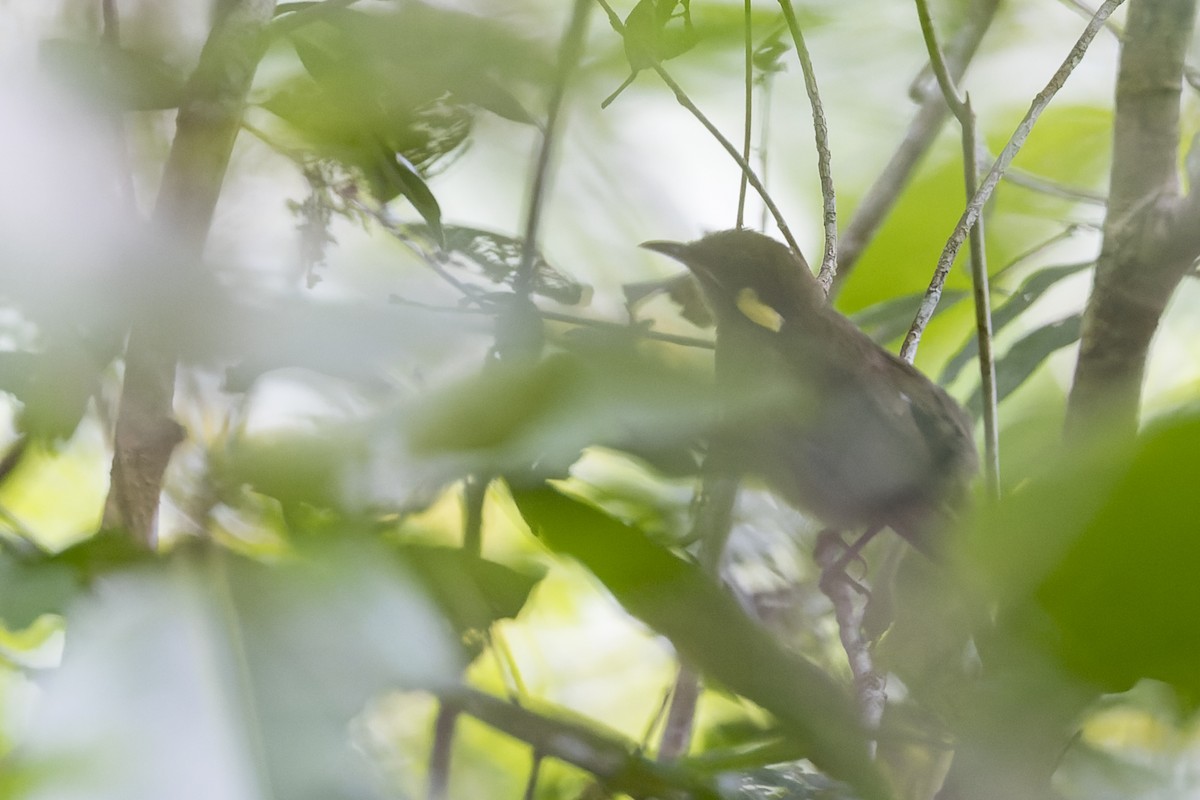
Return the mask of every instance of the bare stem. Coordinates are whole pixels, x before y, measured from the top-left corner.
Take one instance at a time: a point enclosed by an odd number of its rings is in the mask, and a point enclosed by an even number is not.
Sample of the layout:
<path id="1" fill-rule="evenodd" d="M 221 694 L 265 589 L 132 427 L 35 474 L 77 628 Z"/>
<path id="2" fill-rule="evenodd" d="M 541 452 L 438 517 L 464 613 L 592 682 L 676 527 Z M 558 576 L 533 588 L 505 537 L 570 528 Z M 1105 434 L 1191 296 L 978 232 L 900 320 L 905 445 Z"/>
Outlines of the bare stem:
<path id="1" fill-rule="evenodd" d="M 811 108 L 822 196 L 824 239 L 822 262 L 818 274 L 818 280 L 827 296 L 830 292 L 837 269 L 837 224 L 836 197 L 831 165 L 831 152 L 828 140 L 828 127 L 817 84 L 814 67 L 790 0 L 779 0 L 799 57 Z"/>
<path id="2" fill-rule="evenodd" d="M 654 62 L 651 67 L 674 94 L 678 103 L 691 113 L 729 155 L 742 170 L 751 187 L 753 187 L 769 210 L 781 234 L 791 249 L 799 256 L 803 258 L 801 251 L 781 212 L 750 165 L 737 149 L 693 102 L 660 63 Z M 621 20 L 606 0 L 597 0 L 608 16 L 611 25 L 621 36 L 625 37 L 625 29 Z"/>
<path id="3" fill-rule="evenodd" d="M 971 227 L 969 255 L 972 275 L 983 411 L 985 455 L 985 475 L 990 497 L 999 497 L 999 454 L 996 377 L 993 349 L 993 337 L 983 218 L 981 215 Z M 927 0 L 916 0 L 917 13 L 932 68 L 945 102 L 960 124 L 965 192 L 968 200 L 977 194 L 979 170 L 977 160 L 980 148 L 976 117 L 968 97 L 962 95 L 948 69 L 944 55 L 938 43 Z"/>
<path id="4" fill-rule="evenodd" d="M 1123 0 L 1106 0 L 1089 23 L 1063 62 L 1042 91 L 1036 95 L 1029 110 L 1014 132 L 967 205 L 952 233 L 940 257 L 932 280 L 902 347 L 901 356 L 911 362 L 914 357 L 922 335 L 940 299 L 946 278 L 959 250 L 1005 172 L 1027 139 L 1038 119 L 1086 53 L 1088 47 L 1109 16 L 1122 4 Z"/>
<path id="5" fill-rule="evenodd" d="M 275 6 L 274 0 L 238 0 L 219 18 L 203 49 L 178 113 L 177 130 L 166 164 L 152 222 L 177 244 L 179 264 L 163 265 L 166 270 L 183 270 L 200 260 L 242 115 L 246 96 L 266 43 L 265 33 Z M 149 548 L 156 546 L 158 505 L 166 468 L 176 444 L 183 439 L 183 429 L 172 419 L 176 360 L 173 349 L 163 344 L 162 330 L 145 319 L 133 323 L 126 350 L 124 384 L 115 430 L 111 485 L 104 512 L 104 526 L 124 529 Z M 167 286 L 180 286 L 173 276 L 167 276 Z"/>
<path id="6" fill-rule="evenodd" d="M 753 97 L 753 77 L 754 73 L 753 56 L 752 0 L 744 0 L 744 109 L 743 144 L 742 157 L 749 164 L 751 153 Z M 744 227 L 745 205 L 748 184 L 745 172 L 740 174 L 736 227 L 740 229 Z"/>

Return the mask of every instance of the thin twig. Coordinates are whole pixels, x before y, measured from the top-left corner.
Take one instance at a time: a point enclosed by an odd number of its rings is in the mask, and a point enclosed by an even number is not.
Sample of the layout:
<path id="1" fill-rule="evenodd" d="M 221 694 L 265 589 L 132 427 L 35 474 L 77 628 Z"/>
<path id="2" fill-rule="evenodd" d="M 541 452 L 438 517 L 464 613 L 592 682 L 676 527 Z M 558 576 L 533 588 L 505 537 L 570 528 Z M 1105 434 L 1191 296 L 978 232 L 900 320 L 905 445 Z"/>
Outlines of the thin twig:
<path id="1" fill-rule="evenodd" d="M 1081 0 L 1060 0 L 1061 3 L 1069 7 L 1073 10 L 1079 13 L 1086 19 L 1092 18 L 1096 11 Z M 1123 28 L 1115 22 L 1111 20 L 1106 20 L 1103 27 L 1119 40 L 1123 37 Z"/>
<path id="2" fill-rule="evenodd" d="M 822 260 L 817 279 L 826 295 L 830 292 L 837 269 L 837 220 L 835 187 L 832 176 L 831 155 L 828 139 L 828 127 L 819 93 L 813 64 L 790 0 L 778 0 L 788 25 L 800 61 L 812 115 L 816 150 L 818 155 L 818 169 L 821 186 L 823 213 L 824 243 Z"/>
<path id="3" fill-rule="evenodd" d="M 650 66 L 673 93 L 677 101 L 694 116 L 743 171 L 749 184 L 753 187 L 769 210 L 781 234 L 793 252 L 802 257 L 802 253 L 781 212 L 750 165 L 737 149 L 693 102 L 679 85 L 674 80 L 661 64 L 654 62 Z M 606 13 L 612 26 L 622 38 L 626 35 L 625 28 L 621 20 L 606 0 L 597 0 Z"/>
<path id="4" fill-rule="evenodd" d="M 752 0 L 744 0 L 744 83 L 743 144 L 742 157 L 749 164 L 751 153 L 754 66 L 753 57 Z M 742 171 L 739 182 L 739 192 L 736 221 L 736 226 L 739 230 L 744 227 L 745 205 L 748 184 L 746 174 Z"/>
<path id="5" fill-rule="evenodd" d="M 996 376 L 993 348 L 993 336 L 984 230 L 984 219 L 981 215 L 971 227 L 969 251 L 978 347 L 985 452 L 984 463 L 985 479 L 990 497 L 999 498 L 999 453 Z M 938 43 L 927 0 L 916 0 L 916 7 L 923 37 L 935 77 L 946 103 L 960 124 L 965 192 L 967 199 L 973 198 L 978 190 L 979 172 L 977 158 L 980 148 L 976 117 L 968 97 L 962 95 L 949 72 L 944 55 Z"/>
<path id="6" fill-rule="evenodd" d="M 760 102 L 760 110 L 761 114 L 758 151 L 759 157 L 759 166 L 764 182 L 769 179 L 768 163 L 769 149 L 769 133 L 771 125 L 771 116 L 773 73 L 767 71 L 762 80 L 762 94 Z M 768 209 L 764 203 L 761 210 L 759 230 L 766 230 L 768 216 Z"/>
<path id="7" fill-rule="evenodd" d="M 528 295 L 532 288 L 535 275 L 534 264 L 537 251 L 536 244 L 547 180 L 562 103 L 568 81 L 581 55 L 590 5 L 590 0 L 576 0 L 569 24 L 560 46 L 557 62 L 557 70 L 548 107 L 546 124 L 543 130 L 530 189 L 529 203 L 526 211 L 523 243 L 520 261 L 513 285 L 517 294 Z"/>
<path id="8" fill-rule="evenodd" d="M 972 228 L 970 239 L 970 255 L 981 386 L 982 413 L 984 426 L 984 471 L 989 497 L 999 499 L 1000 462 L 998 430 L 998 406 L 989 279 L 984 242 L 984 219 L 981 215 Z M 968 95 L 963 103 L 963 148 L 965 191 L 966 197 L 972 197 L 978 190 L 978 138 L 977 120 Z M 922 6 L 926 0 L 917 0 Z"/>
<path id="9" fill-rule="evenodd" d="M 523 796 L 523 800 L 534 800 L 540 776 L 540 772 L 543 759 L 541 752 L 535 749 L 532 756 L 532 762 L 530 771 Z"/>
<path id="10" fill-rule="evenodd" d="M 866 247 L 907 184 L 918 163 L 934 142 L 948 111 L 941 98 L 932 94 L 925 98 L 906 131 L 903 140 L 879 176 L 861 199 L 842 234 L 839 245 L 839 269 L 831 293 L 835 295 L 845 283 Z M 948 59 L 948 72 L 958 80 L 965 71 L 995 15 L 1000 0 L 977 0 L 968 15 L 968 20 L 953 40 Z"/>
<path id="11" fill-rule="evenodd" d="M 705 339 L 655 331 L 641 326 L 630 326 L 626 324 L 569 315 L 563 313 L 540 310 L 540 315 L 545 319 L 574 325 L 632 332 L 641 337 L 671 344 L 702 349 L 712 349 L 716 346 L 713 341 Z"/>
<path id="12" fill-rule="evenodd" d="M 458 707 L 444 698 L 439 698 L 439 706 L 434 725 L 434 734 L 429 763 L 427 796 L 429 800 L 445 800 L 448 793 L 453 738 L 458 716 L 460 712 Z"/>
<path id="13" fill-rule="evenodd" d="M 1081 35 L 1063 62 L 1042 91 L 1036 95 L 1029 110 L 1008 141 L 959 219 L 940 257 L 932 280 L 902 347 L 900 356 L 910 361 L 914 358 L 921 336 L 939 301 L 946 278 L 960 248 L 1006 170 L 1027 139 L 1038 119 L 1086 53 L 1088 47 L 1109 16 L 1122 4 L 1124 0 L 1106 0 Z"/>

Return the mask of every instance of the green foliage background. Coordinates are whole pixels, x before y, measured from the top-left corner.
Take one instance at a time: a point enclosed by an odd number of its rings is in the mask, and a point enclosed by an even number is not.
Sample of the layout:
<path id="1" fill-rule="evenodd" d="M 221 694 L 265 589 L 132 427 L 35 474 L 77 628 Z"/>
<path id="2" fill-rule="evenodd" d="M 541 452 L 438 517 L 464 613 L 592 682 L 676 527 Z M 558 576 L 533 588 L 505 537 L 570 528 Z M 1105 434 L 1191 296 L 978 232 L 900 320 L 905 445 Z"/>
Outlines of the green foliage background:
<path id="1" fill-rule="evenodd" d="M 931 797 L 954 741 L 980 782 L 1021 793 L 1007 758 L 1053 759 L 1056 789 L 1068 797 L 1189 797 L 1196 792 L 1197 629 L 1195 288 L 1185 282 L 1162 328 L 1145 389 L 1146 432 L 1132 445 L 1059 446 L 1065 394 L 1099 235 L 1110 154 L 1116 38 L 1101 36 L 1015 162 L 1020 174 L 1078 191 L 1063 196 L 1007 181 L 986 212 L 998 349 L 1003 497 L 962 522 L 950 567 L 934 567 L 881 540 L 865 553 L 873 603 L 894 608 L 875 648 L 893 697 L 875 761 L 855 720 L 848 668 L 810 556 L 815 525 L 749 486 L 736 511 L 728 594 L 696 565 L 687 522 L 710 405 L 710 334 L 678 292 L 633 303 L 634 285 L 670 278 L 667 265 L 635 246 L 644 239 L 689 239 L 733 224 L 739 171 L 593 8 L 578 69 L 568 77 L 529 298 L 515 290 L 536 153 L 571 5 L 563 2 L 282 4 L 252 91 L 202 266 L 184 262 L 176 242 L 147 226 L 179 102 L 211 18 L 206 3 L 122 5 L 122 46 L 100 43 L 99 7 L 26 1 L 0 7 L 11 27 L 0 94 L 16 122 L 0 138 L 0 382 L 14 464 L 0 483 L 0 734 L 2 798 L 369 798 L 424 794 L 438 697 L 459 709 L 450 796 L 510 797 L 524 791 L 538 735 L 574 743 L 579 759 L 546 758 L 534 797 L 585 797 L 604 758 L 607 786 L 634 796 L 765 796 L 755 786 L 787 786 L 792 796 Z M 860 1 L 806 3 L 799 9 L 825 99 L 843 228 L 900 138 L 913 108 L 908 88 L 926 59 L 912 8 Z M 189 437 L 175 452 L 160 511 L 160 551 L 150 554 L 101 524 L 125 328 L 148 318 L 183 363 L 175 410 Z M 837 297 L 837 307 L 890 347 L 901 337 L 964 203 L 957 137 L 945 130 Z M 995 152 L 1085 23 L 1066 3 L 1005 5 L 965 80 Z M 695 0 L 645 41 L 730 139 L 741 129 L 742 3 Z M 812 262 L 818 261 L 821 203 L 800 72 L 788 50 L 757 90 L 769 84 L 770 122 L 754 158 Z M 980 404 L 967 272 L 957 267 L 916 361 L 978 416 Z M 692 756 L 673 766 L 649 760 L 677 653 L 708 676 Z M 483 481 L 480 551 L 462 548 L 467 475 Z M 778 4 L 753 3 L 755 41 L 777 39 Z M 933 8 L 945 36 L 962 24 L 965 2 L 946 0 Z M 1185 134 L 1196 128 L 1195 91 L 1185 90 Z M 599 106 L 634 66 L 636 78 L 606 110 Z M 1080 736 L 1053 749 L 1064 719 L 1080 725 Z M 744 610 L 783 598 L 763 625 Z M 517 700 L 496 707 L 473 689 Z"/>

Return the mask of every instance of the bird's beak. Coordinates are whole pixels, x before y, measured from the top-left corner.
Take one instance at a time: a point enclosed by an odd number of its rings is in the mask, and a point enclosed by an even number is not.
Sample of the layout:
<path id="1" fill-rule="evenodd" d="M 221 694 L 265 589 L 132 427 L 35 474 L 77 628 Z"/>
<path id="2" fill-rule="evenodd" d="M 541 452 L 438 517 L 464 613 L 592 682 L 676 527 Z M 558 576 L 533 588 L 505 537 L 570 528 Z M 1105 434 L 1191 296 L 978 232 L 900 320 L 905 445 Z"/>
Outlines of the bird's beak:
<path id="1" fill-rule="evenodd" d="M 676 260 L 686 263 L 684 258 L 687 251 L 687 245 L 684 243 L 669 241 L 645 241 L 638 246 L 646 249 L 666 255 Z"/>

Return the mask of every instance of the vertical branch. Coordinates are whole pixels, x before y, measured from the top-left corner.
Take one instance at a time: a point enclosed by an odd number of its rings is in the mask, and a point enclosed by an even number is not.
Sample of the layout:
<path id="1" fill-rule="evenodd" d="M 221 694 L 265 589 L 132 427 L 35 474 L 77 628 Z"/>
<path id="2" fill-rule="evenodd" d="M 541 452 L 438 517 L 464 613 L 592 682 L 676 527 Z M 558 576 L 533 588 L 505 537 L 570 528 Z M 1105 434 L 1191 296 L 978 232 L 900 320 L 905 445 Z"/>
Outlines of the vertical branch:
<path id="1" fill-rule="evenodd" d="M 837 226 L 836 197 L 831 165 L 831 152 L 828 140 L 828 128 L 816 80 L 815 70 L 790 0 L 779 0 L 799 57 L 812 113 L 815 142 L 818 158 L 818 169 L 822 192 L 824 245 L 822 261 L 818 274 L 818 280 L 825 294 L 829 295 L 837 269 Z"/>
<path id="2" fill-rule="evenodd" d="M 1196 256 L 1196 207 L 1179 198 L 1178 154 L 1180 102 L 1184 61 L 1192 36 L 1196 7 L 1195 0 L 1141 0 L 1132 4 L 1126 23 L 1117 84 L 1112 165 L 1108 208 L 1093 289 L 1084 312 L 1079 355 L 1068 401 L 1066 433 L 1075 440 L 1103 421 L 1106 435 L 1132 435 L 1137 426 L 1143 377 L 1150 343 L 1171 295 Z"/>
<path id="3" fill-rule="evenodd" d="M 1030 108 L 1006 144 L 968 204 L 951 234 L 940 257 L 932 279 L 901 349 L 901 357 L 911 362 L 915 356 L 920 339 L 940 300 L 945 280 L 962 244 L 966 241 L 968 232 L 978 219 L 984 206 L 991 197 L 1001 178 L 1027 139 L 1037 121 L 1083 57 L 1088 47 L 1109 16 L 1122 4 L 1123 0 L 1106 0 L 1093 17 L 1063 62 L 1043 89 L 1035 96 Z"/>
<path id="4" fill-rule="evenodd" d="M 532 287 L 534 256 L 537 251 L 536 244 L 558 122 L 566 87 L 570 76 L 581 55 L 591 0 L 576 0 L 567 30 L 561 43 L 558 56 L 556 76 L 548 106 L 546 123 L 543 130 L 530 189 L 529 200 L 526 215 L 521 260 L 514 283 L 516 293 L 527 295 Z"/>
<path id="5" fill-rule="evenodd" d="M 993 330 L 990 300 L 990 281 L 986 258 L 984 218 L 980 217 L 972 229 L 969 242 L 969 247 L 981 388 L 982 410 L 984 429 L 984 469 L 989 498 L 999 499 L 1000 462 L 998 428 L 998 399 L 993 341 Z M 979 142 L 976 116 L 968 95 L 964 100 L 964 111 L 962 145 L 963 149 L 965 192 L 968 199 L 978 191 L 979 166 L 978 162 Z"/>
<path id="6" fill-rule="evenodd" d="M 754 73 L 753 54 L 752 0 L 744 0 L 744 83 L 743 142 L 742 157 L 749 164 L 751 153 L 753 94 L 753 77 Z M 745 172 L 740 174 L 736 227 L 740 229 L 744 227 L 745 206 L 748 184 Z"/>
<path id="7" fill-rule="evenodd" d="M 275 7 L 275 0 L 236 0 L 217 22 L 204 47 L 179 109 L 176 134 L 165 168 L 153 221 L 176 243 L 180 263 L 161 266 L 180 275 L 200 260 L 242 115 L 245 99 L 265 45 L 265 31 Z M 171 347 L 163 343 L 163 331 L 147 319 L 134 321 L 126 348 L 124 386 L 116 425 L 110 489 L 105 508 L 104 526 L 123 528 L 148 547 L 156 546 L 156 520 L 164 473 L 175 445 L 183 438 L 183 430 L 172 418 L 176 357 Z"/>
<path id="8" fill-rule="evenodd" d="M 990 497 L 997 498 L 999 493 L 999 454 L 996 379 L 992 337 L 989 278 L 986 262 L 984 220 L 981 215 L 970 228 L 969 257 L 972 277 L 983 407 L 985 450 L 985 475 Z M 969 99 L 961 94 L 950 72 L 944 55 L 938 43 L 927 0 L 915 0 L 921 29 L 935 77 L 947 106 L 960 124 L 966 197 L 969 201 L 977 193 L 979 170 L 977 160 L 980 149 L 977 128 L 977 119 Z"/>

